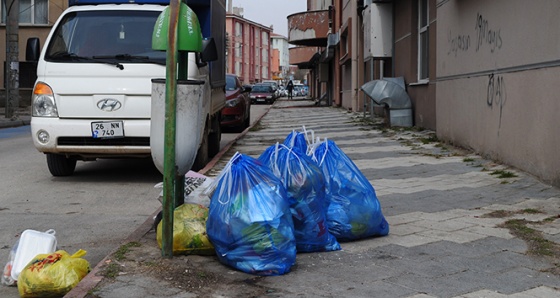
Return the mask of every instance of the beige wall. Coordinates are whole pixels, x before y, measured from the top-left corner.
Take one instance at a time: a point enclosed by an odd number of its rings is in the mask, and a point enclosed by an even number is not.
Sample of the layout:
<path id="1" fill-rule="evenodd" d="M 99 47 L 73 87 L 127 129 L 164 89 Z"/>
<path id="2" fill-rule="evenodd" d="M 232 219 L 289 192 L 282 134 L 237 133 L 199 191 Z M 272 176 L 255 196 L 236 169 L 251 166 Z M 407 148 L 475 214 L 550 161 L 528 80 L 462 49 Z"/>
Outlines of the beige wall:
<path id="1" fill-rule="evenodd" d="M 555 0 L 532 1 L 529 8 L 526 0 L 496 0 L 492 1 L 474 0 L 439 0 L 437 14 L 438 23 L 437 38 L 437 129 L 438 137 L 475 150 L 483 155 L 529 172 L 554 185 L 560 185 L 560 161 L 556 152 L 560 146 L 560 134 L 556 131 L 560 124 L 560 107 L 559 92 L 560 62 L 558 58 L 560 47 L 560 20 L 558 16 L 560 2 Z"/>

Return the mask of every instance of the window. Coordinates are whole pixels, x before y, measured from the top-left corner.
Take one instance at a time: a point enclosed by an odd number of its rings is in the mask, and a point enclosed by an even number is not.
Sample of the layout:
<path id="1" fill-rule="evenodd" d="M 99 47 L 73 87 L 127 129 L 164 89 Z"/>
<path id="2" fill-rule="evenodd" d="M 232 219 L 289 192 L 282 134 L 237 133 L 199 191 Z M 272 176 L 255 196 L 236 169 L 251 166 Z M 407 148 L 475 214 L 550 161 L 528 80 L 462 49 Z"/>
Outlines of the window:
<path id="1" fill-rule="evenodd" d="M 236 42 L 235 45 L 235 57 L 241 58 L 242 54 L 242 44 L 238 42 Z"/>
<path id="2" fill-rule="evenodd" d="M 242 24 L 238 22 L 236 22 L 235 25 L 235 36 L 240 37 L 242 36 L 243 32 L 242 28 Z"/>
<path id="3" fill-rule="evenodd" d="M 19 24 L 33 24 L 44 25 L 48 24 L 48 0 L 19 0 L 20 9 L 19 10 Z M 0 8 L 1 12 L 1 23 L 4 24 L 6 23 L 7 13 L 6 15 L 7 9 L 6 3 L 9 6 L 12 0 L 1 0 L 1 4 Z"/>
<path id="4" fill-rule="evenodd" d="M 264 79 L 268 79 L 268 67 L 264 66 L 262 68 L 262 76 Z"/>
<path id="5" fill-rule="evenodd" d="M 241 63 L 238 61 L 236 61 L 235 64 L 235 73 L 239 75 L 242 75 Z"/>
<path id="6" fill-rule="evenodd" d="M 428 0 L 419 0 L 419 12 L 418 17 L 419 21 L 418 26 L 418 81 L 424 81 L 428 80 L 429 76 L 429 23 L 428 4 Z"/>
<path id="7" fill-rule="evenodd" d="M 263 48 L 262 51 L 262 58 L 263 60 L 261 61 L 265 62 L 268 62 L 268 53 L 267 49 Z"/>

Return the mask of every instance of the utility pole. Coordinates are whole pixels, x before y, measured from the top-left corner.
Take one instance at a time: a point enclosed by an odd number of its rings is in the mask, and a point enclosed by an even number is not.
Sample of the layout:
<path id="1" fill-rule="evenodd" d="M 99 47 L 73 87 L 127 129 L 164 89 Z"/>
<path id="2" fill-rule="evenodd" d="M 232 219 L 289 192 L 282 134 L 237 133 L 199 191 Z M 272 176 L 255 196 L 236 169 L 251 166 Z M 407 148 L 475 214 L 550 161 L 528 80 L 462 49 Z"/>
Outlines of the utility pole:
<path id="1" fill-rule="evenodd" d="M 19 49 L 18 45 L 19 39 L 19 0 L 6 0 L 6 62 L 5 72 L 4 76 L 6 84 L 6 94 L 5 117 L 8 118 L 17 119 L 16 109 L 19 107 Z"/>

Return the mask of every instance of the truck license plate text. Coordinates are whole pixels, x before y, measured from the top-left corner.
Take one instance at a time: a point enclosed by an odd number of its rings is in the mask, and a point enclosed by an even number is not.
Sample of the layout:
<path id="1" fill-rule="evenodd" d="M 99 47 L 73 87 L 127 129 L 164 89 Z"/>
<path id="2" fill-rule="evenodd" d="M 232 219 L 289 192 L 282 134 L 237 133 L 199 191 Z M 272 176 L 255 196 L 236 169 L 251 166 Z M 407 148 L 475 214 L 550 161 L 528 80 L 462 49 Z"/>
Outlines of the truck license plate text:
<path id="1" fill-rule="evenodd" d="M 92 136 L 94 138 L 120 138 L 124 137 L 123 121 L 111 121 L 109 122 L 91 122 Z"/>

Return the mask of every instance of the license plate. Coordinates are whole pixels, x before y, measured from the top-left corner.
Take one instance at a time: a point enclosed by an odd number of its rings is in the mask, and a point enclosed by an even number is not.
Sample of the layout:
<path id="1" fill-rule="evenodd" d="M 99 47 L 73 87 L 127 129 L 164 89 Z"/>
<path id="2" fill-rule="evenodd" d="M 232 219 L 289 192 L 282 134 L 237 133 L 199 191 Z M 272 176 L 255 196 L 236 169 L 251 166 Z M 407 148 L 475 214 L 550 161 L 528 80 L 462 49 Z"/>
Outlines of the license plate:
<path id="1" fill-rule="evenodd" d="M 123 121 L 110 121 L 106 122 L 91 122 L 92 136 L 94 138 L 120 138 L 124 137 Z"/>
<path id="2" fill-rule="evenodd" d="M 264 101 L 266 100 L 262 98 L 258 98 L 257 101 L 259 102 Z"/>

